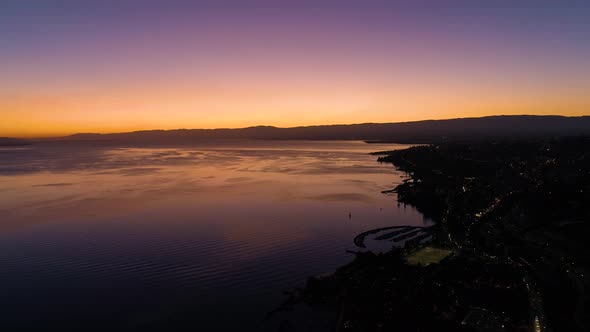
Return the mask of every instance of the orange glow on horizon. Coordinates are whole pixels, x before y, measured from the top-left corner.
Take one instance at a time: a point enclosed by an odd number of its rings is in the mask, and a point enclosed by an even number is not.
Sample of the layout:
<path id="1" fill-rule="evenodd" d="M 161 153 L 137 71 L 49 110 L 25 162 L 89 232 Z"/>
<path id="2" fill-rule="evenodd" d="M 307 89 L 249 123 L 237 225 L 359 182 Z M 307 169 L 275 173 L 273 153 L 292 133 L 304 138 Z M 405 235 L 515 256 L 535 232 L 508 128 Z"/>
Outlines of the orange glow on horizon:
<path id="1" fill-rule="evenodd" d="M 487 91 L 458 87 L 451 87 L 444 90 L 425 85 L 421 91 L 418 87 L 402 86 L 379 90 L 368 87 L 342 87 L 327 89 L 315 86 L 309 89 L 289 87 L 271 90 L 256 88 L 198 92 L 148 89 L 131 91 L 123 89 L 116 93 L 80 93 L 72 96 L 19 98 L 7 96 L 0 100 L 0 112 L 4 118 L 0 125 L 0 136 L 31 138 L 40 137 L 62 136 L 77 133 L 107 133 L 157 129 L 188 129 L 237 128 L 260 125 L 269 125 L 281 127 L 379 122 L 398 122 L 496 115 L 518 115 L 523 114 L 579 116 L 588 114 L 590 98 L 574 91 L 561 91 L 552 94 L 539 91 Z"/>
<path id="2" fill-rule="evenodd" d="M 198 1 L 187 9 L 170 7 L 166 1 L 166 11 L 147 6 L 144 11 L 123 13 L 116 6 L 104 11 L 85 10 L 79 12 L 56 8 L 33 15 L 26 5 L 21 15 L 7 15 L 0 23 L 7 36 L 13 34 L 0 54 L 0 136 L 27 137 L 59 136 L 83 132 L 105 133 L 155 129 L 230 128 L 264 125 L 283 127 L 374 122 L 393 122 L 519 114 L 580 116 L 590 114 L 590 83 L 589 48 L 582 41 L 586 40 L 587 16 L 567 11 L 548 20 L 541 16 L 533 22 L 529 11 L 507 14 L 499 7 L 495 17 L 487 6 L 472 8 L 473 16 L 457 11 L 430 11 L 419 8 L 380 7 L 309 7 L 254 11 L 230 10 L 226 8 L 200 8 Z"/>

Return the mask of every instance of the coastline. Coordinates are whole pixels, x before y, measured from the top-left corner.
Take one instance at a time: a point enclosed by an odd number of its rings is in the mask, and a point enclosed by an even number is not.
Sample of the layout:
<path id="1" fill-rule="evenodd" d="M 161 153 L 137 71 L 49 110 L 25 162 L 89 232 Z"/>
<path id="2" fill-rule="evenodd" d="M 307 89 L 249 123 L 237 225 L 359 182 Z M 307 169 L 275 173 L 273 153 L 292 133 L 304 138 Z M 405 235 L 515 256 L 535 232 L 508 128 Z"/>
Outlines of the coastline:
<path id="1" fill-rule="evenodd" d="M 562 141 L 527 141 L 451 143 L 414 147 L 398 151 L 371 153 L 380 156 L 378 161 L 390 163 L 409 177 L 391 191 L 398 195 L 398 202 L 411 205 L 434 221 L 431 245 L 416 245 L 411 248 L 394 248 L 386 253 L 356 252 L 354 260 L 330 275 L 309 278 L 306 287 L 295 294 L 287 306 L 291 308 L 303 304 L 313 308 L 331 306 L 338 320 L 322 322 L 337 330 L 365 331 L 394 330 L 436 331 L 442 329 L 457 331 L 488 330 L 518 330 L 551 331 L 550 326 L 568 325 L 576 329 L 583 328 L 585 321 L 580 315 L 584 306 L 581 276 L 584 267 L 574 268 L 573 263 L 558 263 L 556 253 L 538 247 L 538 231 L 528 239 L 531 229 L 519 232 L 519 224 L 511 225 L 504 223 L 502 215 L 509 212 L 513 201 L 520 199 L 511 187 L 527 188 L 517 177 L 527 179 L 544 174 L 536 172 L 536 166 L 555 165 L 536 161 L 552 151 L 575 151 L 586 141 L 573 139 Z M 366 231 L 356 236 L 353 241 L 358 248 L 366 249 L 365 239 L 371 235 L 386 240 L 393 237 L 381 233 L 395 233 L 398 226 L 391 226 Z M 569 291 L 560 290 L 548 283 L 567 268 L 568 272 L 563 278 L 576 281 L 578 295 Z M 563 303 L 573 297 L 576 308 L 568 313 L 573 317 L 569 322 L 559 321 L 559 315 L 570 309 L 555 307 L 554 303 Z M 515 154 L 522 160 L 517 171 L 511 171 Z M 580 227 L 580 223 L 559 223 L 563 225 Z M 550 273 L 544 272 L 549 266 L 557 270 Z M 551 193 L 540 187 L 541 193 Z M 571 159 L 569 152 L 562 156 Z M 523 210 L 532 215 L 534 210 Z"/>

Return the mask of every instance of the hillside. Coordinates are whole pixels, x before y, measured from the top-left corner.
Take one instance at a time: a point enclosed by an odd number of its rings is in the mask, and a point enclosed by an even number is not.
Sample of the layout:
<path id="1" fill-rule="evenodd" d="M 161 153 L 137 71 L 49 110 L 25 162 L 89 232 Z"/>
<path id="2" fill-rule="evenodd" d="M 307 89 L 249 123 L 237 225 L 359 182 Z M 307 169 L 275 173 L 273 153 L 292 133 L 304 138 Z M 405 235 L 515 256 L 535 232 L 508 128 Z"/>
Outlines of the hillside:
<path id="1" fill-rule="evenodd" d="M 372 123 L 345 125 L 330 125 L 283 128 L 268 126 L 262 126 L 234 129 L 189 129 L 167 130 L 151 130 L 109 134 L 79 134 L 58 138 L 62 140 L 104 140 L 146 142 L 164 142 L 169 143 L 193 141 L 207 139 L 251 139 L 274 140 L 356 140 L 379 141 L 406 143 L 422 143 L 493 138 L 510 138 L 529 137 L 590 135 L 590 116 L 576 117 L 552 116 L 524 116 L 495 116 L 476 118 L 467 118 L 444 120 L 433 120 L 393 123 Z"/>

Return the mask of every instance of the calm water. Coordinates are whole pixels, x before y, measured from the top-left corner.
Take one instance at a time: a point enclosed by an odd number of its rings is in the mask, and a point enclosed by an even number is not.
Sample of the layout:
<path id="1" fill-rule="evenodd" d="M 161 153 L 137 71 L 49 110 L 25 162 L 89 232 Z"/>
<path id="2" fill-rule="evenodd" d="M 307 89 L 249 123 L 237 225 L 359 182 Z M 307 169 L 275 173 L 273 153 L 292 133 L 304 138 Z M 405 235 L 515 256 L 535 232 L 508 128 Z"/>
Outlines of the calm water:
<path id="1" fill-rule="evenodd" d="M 391 165 L 378 163 L 368 152 L 404 148 L 400 145 L 371 145 L 360 142 L 315 141 L 265 142 L 233 141 L 174 147 L 127 147 L 55 143 L 19 148 L 0 148 L 0 325 L 13 328 L 83 327 L 87 330 L 141 330 L 148 327 L 164 330 L 173 326 L 187 326 L 190 331 L 258 331 L 266 314 L 284 301 L 283 291 L 303 284 L 308 276 L 331 271 L 352 259 L 344 250 L 354 248 L 352 238 L 361 231 L 388 225 L 423 225 L 428 222 L 411 207 L 398 207 L 394 196 L 380 193 L 402 180 Z"/>

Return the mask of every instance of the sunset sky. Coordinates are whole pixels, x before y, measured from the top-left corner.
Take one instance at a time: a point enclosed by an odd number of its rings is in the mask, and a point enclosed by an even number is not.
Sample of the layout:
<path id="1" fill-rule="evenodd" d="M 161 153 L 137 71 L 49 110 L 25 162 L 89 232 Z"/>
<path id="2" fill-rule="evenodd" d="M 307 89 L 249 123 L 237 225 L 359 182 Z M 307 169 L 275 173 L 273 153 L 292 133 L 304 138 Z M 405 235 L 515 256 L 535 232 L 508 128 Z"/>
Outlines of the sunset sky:
<path id="1" fill-rule="evenodd" d="M 148 129 L 239 127 L 258 125 L 290 126 L 341 123 L 390 122 L 504 114 L 547 114 L 590 115 L 590 1 L 404 1 L 327 1 L 48 1 L 0 1 L 0 136 L 36 137 L 86 132 L 113 132 Z"/>

